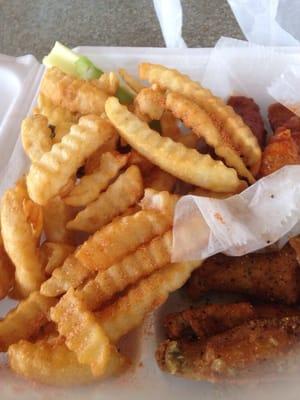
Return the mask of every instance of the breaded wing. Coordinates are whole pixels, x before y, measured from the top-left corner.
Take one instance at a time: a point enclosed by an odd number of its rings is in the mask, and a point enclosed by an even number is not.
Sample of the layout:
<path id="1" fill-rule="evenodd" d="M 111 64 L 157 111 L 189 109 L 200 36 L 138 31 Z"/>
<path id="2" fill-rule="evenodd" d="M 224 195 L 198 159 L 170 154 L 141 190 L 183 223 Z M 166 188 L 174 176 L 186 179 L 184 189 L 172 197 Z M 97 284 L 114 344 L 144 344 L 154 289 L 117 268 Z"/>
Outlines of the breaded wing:
<path id="1" fill-rule="evenodd" d="M 186 340 L 170 341 L 163 342 L 159 347 L 156 354 L 157 361 L 161 369 L 171 373 L 198 380 L 207 380 L 213 382 L 225 380 L 237 381 L 259 371 L 253 369 L 262 366 L 266 372 L 270 369 L 275 372 L 282 361 L 281 356 L 286 355 L 299 342 L 300 332 L 300 316 L 278 319 L 253 320 L 214 336 L 205 341 L 190 342 Z M 272 364 L 267 362 L 272 360 Z"/>
<path id="2" fill-rule="evenodd" d="M 261 254 L 255 253 L 239 257 L 230 257 L 220 254 L 207 259 L 200 268 L 193 273 L 188 285 L 188 291 L 190 296 L 195 299 L 200 297 L 210 291 L 230 292 L 244 294 L 256 298 L 269 301 L 276 301 L 288 304 L 293 304 L 297 302 L 299 298 L 299 268 L 294 250 L 287 244 L 283 249 L 276 253 L 267 253 Z"/>

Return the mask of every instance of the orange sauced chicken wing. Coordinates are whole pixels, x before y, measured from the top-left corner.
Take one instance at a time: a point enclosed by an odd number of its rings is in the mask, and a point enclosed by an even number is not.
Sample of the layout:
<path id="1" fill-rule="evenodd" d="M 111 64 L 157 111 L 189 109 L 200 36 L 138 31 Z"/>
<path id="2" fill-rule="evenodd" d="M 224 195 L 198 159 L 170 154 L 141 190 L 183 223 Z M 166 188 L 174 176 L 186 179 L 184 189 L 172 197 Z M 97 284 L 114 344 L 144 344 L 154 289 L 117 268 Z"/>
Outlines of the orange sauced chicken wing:
<path id="1" fill-rule="evenodd" d="M 292 165 L 300 163 L 300 158 L 298 146 L 296 142 L 291 134 L 290 130 L 285 130 L 279 132 L 272 136 L 268 144 L 264 150 L 262 155 L 262 159 L 260 171 L 260 174 L 262 177 L 270 174 L 274 172 L 280 168 L 286 165 Z"/>

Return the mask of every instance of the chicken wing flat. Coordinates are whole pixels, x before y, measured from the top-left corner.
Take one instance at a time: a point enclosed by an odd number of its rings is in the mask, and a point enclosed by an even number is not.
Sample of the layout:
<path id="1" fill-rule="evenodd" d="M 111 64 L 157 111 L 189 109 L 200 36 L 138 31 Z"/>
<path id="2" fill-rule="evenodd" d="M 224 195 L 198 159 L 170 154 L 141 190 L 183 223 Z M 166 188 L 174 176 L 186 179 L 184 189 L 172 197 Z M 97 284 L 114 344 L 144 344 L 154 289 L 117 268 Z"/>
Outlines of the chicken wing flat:
<path id="1" fill-rule="evenodd" d="M 186 338 L 195 338 L 202 339 L 227 330 L 242 323 L 255 318 L 255 311 L 252 305 L 249 303 L 242 303 L 230 304 L 220 304 L 202 305 L 198 307 L 167 315 L 165 319 L 164 324 L 169 339 Z"/>
<path id="2" fill-rule="evenodd" d="M 231 96 L 228 100 L 227 104 L 231 106 L 238 115 L 240 115 L 246 125 L 248 125 L 251 130 L 256 137 L 260 146 L 263 147 L 265 142 L 266 132 L 264 125 L 263 119 L 258 106 L 252 98 L 241 96 Z"/>
<path id="3" fill-rule="evenodd" d="M 296 257 L 295 251 L 287 244 L 283 249 L 275 253 L 267 253 L 261 254 L 255 253 L 239 257 L 230 257 L 220 254 L 211 257 L 204 262 L 201 267 L 194 272 L 188 284 L 188 293 L 194 299 L 200 298 L 201 296 L 210 291 L 228 292 L 244 294 L 252 297 L 267 301 L 281 302 L 285 304 L 295 304 L 299 297 L 299 268 Z"/>
<path id="4" fill-rule="evenodd" d="M 198 380 L 205 380 L 216 382 L 229 379 L 236 381 L 254 373 L 254 369 L 262 365 L 265 370 L 268 366 L 273 371 L 277 369 L 281 362 L 281 357 L 291 351 L 300 340 L 300 316 L 277 319 L 252 320 L 208 339 L 191 342 L 186 340 L 167 340 L 160 345 L 156 354 L 157 361 L 161 369 L 179 375 Z M 272 364 L 267 363 L 272 360 Z"/>
<path id="5" fill-rule="evenodd" d="M 300 132 L 300 117 L 295 114 L 291 111 L 279 103 L 274 103 L 269 107 L 268 112 L 268 118 L 271 126 L 274 132 L 279 131 L 285 129 L 289 129 L 292 134 L 296 132 Z"/>
<path id="6" fill-rule="evenodd" d="M 300 163 L 300 159 L 299 150 L 297 142 L 299 139 L 298 137 L 296 142 L 289 129 L 285 130 L 279 130 L 275 135 L 271 137 L 269 142 L 262 154 L 262 158 L 260 170 L 260 176 L 262 177 L 270 174 L 274 172 L 280 168 L 286 165 L 294 165 Z"/>
<path id="7" fill-rule="evenodd" d="M 180 312 L 170 314 L 165 317 L 164 324 L 168 339 L 204 339 L 220 333 L 251 320 L 258 319 L 265 319 L 280 318 L 294 316 L 300 316 L 300 308 L 274 304 L 264 304 L 254 305 L 244 302 L 239 303 L 219 304 L 201 305 L 195 308 L 191 308 Z"/>

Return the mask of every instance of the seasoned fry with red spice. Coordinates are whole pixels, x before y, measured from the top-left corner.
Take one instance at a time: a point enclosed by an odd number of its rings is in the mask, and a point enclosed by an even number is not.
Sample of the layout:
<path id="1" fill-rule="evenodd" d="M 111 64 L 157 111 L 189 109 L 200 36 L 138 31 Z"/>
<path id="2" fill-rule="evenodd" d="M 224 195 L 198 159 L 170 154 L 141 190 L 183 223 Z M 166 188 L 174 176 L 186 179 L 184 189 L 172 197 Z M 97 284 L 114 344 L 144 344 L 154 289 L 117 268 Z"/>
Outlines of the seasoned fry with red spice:
<path id="1" fill-rule="evenodd" d="M 266 176 L 274 172 L 280 168 L 286 165 L 294 165 L 300 163 L 300 159 L 299 150 L 296 142 L 293 138 L 289 130 L 278 132 L 278 133 L 271 137 L 269 142 L 264 150 L 262 155 L 262 159 L 260 171 L 260 176 Z"/>
<path id="2" fill-rule="evenodd" d="M 267 133 L 264 127 L 264 123 L 258 106 L 253 99 L 243 96 L 231 96 L 228 100 L 227 104 L 232 107 L 237 114 L 240 115 L 246 125 L 248 125 L 251 130 L 256 137 L 260 146 L 263 147 L 265 142 L 266 135 Z"/>
<path id="3" fill-rule="evenodd" d="M 288 245 L 276 253 L 267 253 L 261 254 L 255 253 L 239 257 L 230 257 L 220 254 L 214 256 L 207 259 L 200 268 L 193 273 L 188 285 L 188 291 L 190 296 L 195 299 L 210 291 L 239 293 L 269 301 L 276 301 L 288 304 L 295 304 L 299 298 L 299 277 L 300 271 L 294 250 Z"/>
<path id="4" fill-rule="evenodd" d="M 253 372 L 253 368 L 261 365 L 265 368 L 268 366 L 267 361 L 275 362 L 276 366 L 280 365 L 280 356 L 287 353 L 292 350 L 295 344 L 299 343 L 300 335 L 300 316 L 277 319 L 253 320 L 214 336 L 205 341 L 190 342 L 185 340 L 173 341 L 168 340 L 160 345 L 156 354 L 157 361 L 161 369 L 171 373 L 198 380 L 207 380 L 213 382 L 221 381 L 226 379 L 238 381 L 239 378 L 246 377 L 249 373 Z"/>

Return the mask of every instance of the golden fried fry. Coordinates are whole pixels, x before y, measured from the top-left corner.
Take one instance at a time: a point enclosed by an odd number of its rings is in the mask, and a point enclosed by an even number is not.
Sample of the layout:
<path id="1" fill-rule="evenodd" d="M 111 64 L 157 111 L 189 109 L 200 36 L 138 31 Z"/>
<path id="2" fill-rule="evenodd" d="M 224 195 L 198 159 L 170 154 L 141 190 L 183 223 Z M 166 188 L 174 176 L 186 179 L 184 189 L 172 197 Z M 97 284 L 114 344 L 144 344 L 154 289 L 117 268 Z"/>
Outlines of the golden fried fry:
<path id="1" fill-rule="evenodd" d="M 197 187 L 190 192 L 191 195 L 207 197 L 211 198 L 224 199 L 225 199 L 235 194 L 233 193 L 219 193 L 211 191 L 206 190 L 202 188 Z"/>
<path id="2" fill-rule="evenodd" d="M 5 298 L 14 284 L 14 267 L 7 254 L 5 251 L 1 235 L 1 230 L 0 233 L 0 299 Z"/>
<path id="3" fill-rule="evenodd" d="M 134 165 L 138 166 L 143 175 L 143 176 L 147 176 L 150 171 L 155 167 L 151 162 L 134 150 L 133 150 L 129 153 L 129 157 L 128 164 L 130 165 Z"/>
<path id="4" fill-rule="evenodd" d="M 222 158 L 229 167 L 235 168 L 239 175 L 246 178 L 251 184 L 255 181 L 254 177 L 246 167 L 243 161 L 231 142 L 231 139 L 226 132 L 218 128 L 218 124 L 215 125 L 214 121 L 208 114 L 208 113 L 201 108 L 195 103 L 187 98 L 177 93 L 168 93 L 166 100 L 166 108 L 173 112 L 176 117 L 182 120 L 187 127 L 192 129 L 192 131 L 200 137 L 204 138 L 207 144 L 213 147 L 217 155 Z"/>
<path id="5" fill-rule="evenodd" d="M 171 227 L 172 221 L 160 213 L 152 210 L 141 211 L 136 214 L 117 219 L 97 232 L 86 241 L 76 252 L 76 256 L 81 263 L 87 268 L 94 271 L 106 269 L 123 258 L 129 253 L 134 251 L 143 244 L 149 241 L 156 236 L 164 233 Z"/>
<path id="6" fill-rule="evenodd" d="M 38 248 L 38 240 L 41 228 L 40 221 L 40 210 L 39 206 L 30 202 L 28 198 L 26 194 L 26 188 L 22 180 L 12 189 L 6 191 L 2 199 L 1 210 L 1 230 L 4 246 L 7 253 L 15 266 L 15 272 L 16 288 L 20 295 L 25 297 L 34 290 L 38 290 L 41 284 L 44 279 L 44 275 L 41 261 L 39 257 Z"/>
<path id="7" fill-rule="evenodd" d="M 43 207 L 44 229 L 46 240 L 50 242 L 70 244 L 74 244 L 74 236 L 73 232 L 69 231 L 66 227 L 67 222 L 71 220 L 74 216 L 75 212 L 70 206 L 66 205 L 62 199 L 58 195 L 48 202 L 46 206 Z"/>
<path id="8" fill-rule="evenodd" d="M 88 268 L 83 265 L 71 254 L 65 260 L 61 267 L 57 268 L 53 271 L 52 276 L 46 281 L 42 285 L 40 290 L 43 295 L 50 297 L 55 297 L 64 293 L 71 287 L 77 288 L 83 281 L 91 276 L 91 272 Z"/>
<path id="9" fill-rule="evenodd" d="M 65 123 L 71 125 L 78 123 L 79 115 L 78 113 L 72 113 L 67 109 L 56 105 L 52 102 L 50 98 L 46 97 L 43 93 L 39 93 L 38 102 L 39 112 L 48 119 L 49 124 L 56 127 L 60 125 Z"/>
<path id="10" fill-rule="evenodd" d="M 135 166 L 130 166 L 124 173 L 119 176 L 115 182 L 111 184 L 105 192 L 101 193 L 95 201 L 87 205 L 85 209 L 79 212 L 76 216 L 74 220 L 68 222 L 67 227 L 69 229 L 84 231 L 92 234 L 108 223 L 112 221 L 113 218 L 121 214 L 131 206 L 137 203 L 143 194 L 143 181 L 139 169 Z"/>
<path id="11" fill-rule="evenodd" d="M 116 177 L 119 172 L 126 164 L 128 159 L 128 155 L 122 155 L 116 152 L 112 153 L 105 153 L 100 158 L 100 165 L 98 169 L 89 175 L 83 176 L 80 181 L 68 195 L 64 200 L 65 203 L 72 206 L 85 206 L 98 198 L 99 193 L 106 189 L 111 181 Z"/>
<path id="12" fill-rule="evenodd" d="M 201 262 L 191 262 L 187 263 L 170 264 L 159 270 L 141 281 L 124 295 L 111 305 L 105 308 L 97 314 L 98 320 L 105 332 L 112 342 L 116 342 L 124 335 L 139 325 L 148 314 L 165 302 L 169 294 L 184 285 L 191 273 Z"/>
<path id="13" fill-rule="evenodd" d="M 175 141 L 178 141 L 178 139 L 182 134 L 179 127 L 176 119 L 172 112 L 165 110 L 160 120 L 161 128 L 161 132 L 162 136 L 171 138 Z"/>
<path id="14" fill-rule="evenodd" d="M 83 164 L 84 160 L 114 134 L 110 124 L 101 118 L 93 115 L 80 118 L 78 125 L 73 125 L 69 133 L 63 137 L 62 141 L 54 145 L 49 153 L 44 154 L 42 158 L 31 166 L 27 178 L 28 191 L 31 199 L 39 204 L 44 205 L 53 197 L 58 194 L 60 190 L 68 181 L 71 176 L 75 174 L 78 168 Z"/>
<path id="15" fill-rule="evenodd" d="M 159 192 L 153 189 L 149 188 L 145 189 L 145 193 L 143 198 L 140 203 L 142 210 L 155 210 L 163 213 L 165 217 L 169 220 L 172 225 L 173 221 L 173 218 L 176 204 L 179 199 L 179 195 L 172 194 L 166 191 Z"/>
<path id="16" fill-rule="evenodd" d="M 114 294 L 121 292 L 128 286 L 149 275 L 154 271 L 159 269 L 171 261 L 172 231 L 169 231 L 162 236 L 154 238 L 151 242 L 143 245 L 134 252 L 130 254 L 118 263 L 113 265 L 104 271 L 100 271 L 94 279 L 89 281 L 82 289 L 78 290 L 78 293 L 87 305 L 89 309 L 94 310 L 98 308 L 107 301 L 113 298 Z"/>
<path id="17" fill-rule="evenodd" d="M 135 110 L 139 110 L 137 115 L 141 115 L 146 117 L 149 121 L 154 120 L 160 120 L 164 111 L 165 103 L 165 97 L 162 92 L 158 90 L 154 90 L 150 88 L 143 88 L 138 94 L 135 98 L 134 101 Z"/>
<path id="18" fill-rule="evenodd" d="M 79 113 L 83 115 L 90 114 L 96 114 L 100 115 L 104 110 L 104 105 L 107 98 L 108 94 L 91 81 L 81 80 L 65 74 L 54 66 L 53 68 L 47 69 L 41 84 L 41 93 L 51 100 L 55 105 L 65 108 L 74 113 Z"/>
<path id="19" fill-rule="evenodd" d="M 220 98 L 214 96 L 209 90 L 204 88 L 198 83 L 194 82 L 184 75 L 175 70 L 156 64 L 142 63 L 139 67 L 139 74 L 141 79 L 157 84 L 159 88 L 165 90 L 167 89 L 185 96 L 196 103 L 202 108 L 217 122 L 219 127 L 230 137 L 236 149 L 242 156 L 253 175 L 255 176 L 259 169 L 261 158 L 261 151 L 256 138 L 251 131 L 249 127 L 245 125 L 241 117 L 237 115 L 231 107 L 226 105 Z"/>
<path id="20" fill-rule="evenodd" d="M 78 385 L 91 383 L 96 379 L 92 374 L 90 367 L 79 363 L 75 354 L 66 347 L 62 338 L 55 338 L 47 340 L 46 339 L 33 343 L 23 340 L 10 346 L 8 350 L 9 365 L 12 370 L 18 374 L 26 378 L 46 384 L 63 386 L 70 385 Z"/>
<path id="21" fill-rule="evenodd" d="M 58 106 L 54 105 L 50 99 L 40 93 L 38 98 L 38 102 L 39 108 L 34 111 L 34 114 L 40 114 L 47 117 L 52 133 L 52 142 L 57 143 L 61 141 L 62 137 L 69 133 L 70 129 L 72 125 L 77 123 L 80 116 L 80 114 L 71 112 L 65 108 Z"/>
<path id="22" fill-rule="evenodd" d="M 140 153 L 162 169 L 179 178 L 185 181 L 208 189 L 222 192 L 231 191 L 238 191 L 243 186 L 243 182 L 239 180 L 235 170 L 227 167 L 220 161 L 215 161 L 208 155 L 203 155 L 192 149 L 188 149 L 180 143 L 173 142 L 170 138 L 162 137 L 156 132 L 150 129 L 147 124 L 141 121 L 125 107 L 120 104 L 117 99 L 112 97 L 108 99 L 105 105 L 105 109 L 108 117 L 124 139 L 134 148 Z"/>
<path id="23" fill-rule="evenodd" d="M 287 304 L 295 304 L 299 300 L 298 279 L 299 267 L 294 250 L 288 244 L 282 249 L 275 253 L 254 253 L 239 257 L 230 257 L 220 254 L 214 256 L 207 259 L 203 264 L 193 275 L 189 282 L 188 289 L 189 295 L 195 299 L 210 291 L 227 292 L 240 293 L 264 300 L 281 302 Z"/>
<path id="24" fill-rule="evenodd" d="M 120 369 L 124 368 L 125 360 L 117 350 L 115 346 L 110 343 L 109 339 L 106 335 L 94 314 L 89 311 L 82 300 L 76 296 L 74 289 L 69 289 L 69 291 L 63 296 L 55 307 L 51 309 L 51 319 L 57 323 L 58 331 L 65 339 L 66 346 L 77 355 L 78 363 L 89 365 L 94 376 L 101 376 L 106 375 L 107 370 L 113 359 L 113 365 L 119 364 Z"/>
<path id="25" fill-rule="evenodd" d="M 55 305 L 56 299 L 49 298 L 42 295 L 38 292 L 33 292 L 26 299 L 21 301 L 18 306 L 7 314 L 4 319 L 0 321 L 0 351 L 7 351 L 8 346 L 22 339 L 27 339 L 38 332 L 40 328 L 48 322 L 48 313 L 51 307 Z"/>
<path id="26" fill-rule="evenodd" d="M 69 194 L 73 189 L 75 185 L 76 181 L 76 176 L 72 176 L 67 182 L 60 190 L 58 194 L 61 198 L 63 198 L 69 195 Z"/>
<path id="27" fill-rule="evenodd" d="M 126 70 L 122 68 L 118 70 L 118 72 L 122 79 L 123 79 L 130 89 L 132 89 L 135 93 L 139 93 L 141 90 L 145 88 L 145 87 L 141 82 L 126 71 Z"/>
<path id="28" fill-rule="evenodd" d="M 119 136 L 116 131 L 108 141 L 107 141 L 98 149 L 92 154 L 88 157 L 84 165 L 84 171 L 86 175 L 92 174 L 94 172 L 100 168 L 102 155 L 103 155 L 108 152 L 112 152 L 116 151 L 117 146 L 119 138 Z"/>
<path id="29" fill-rule="evenodd" d="M 185 147 L 192 148 L 196 148 L 199 140 L 199 138 L 192 132 L 184 134 L 181 131 L 179 127 L 176 119 L 172 112 L 165 110 L 162 116 L 160 121 L 161 129 L 162 136 L 168 137 L 177 142 L 182 143 Z"/>
<path id="30" fill-rule="evenodd" d="M 44 242 L 40 248 L 41 256 L 43 257 L 45 266 L 45 271 L 47 275 L 51 275 L 54 270 L 62 265 L 67 257 L 75 251 L 75 247 L 67 244 L 61 243 L 48 242 Z"/>
<path id="31" fill-rule="evenodd" d="M 93 80 L 92 83 L 97 87 L 105 92 L 110 95 L 115 95 L 119 86 L 119 81 L 117 76 L 114 72 L 110 72 L 108 73 L 103 73 L 98 80 Z"/>
<path id="32" fill-rule="evenodd" d="M 48 122 L 47 118 L 41 115 L 34 115 L 24 119 L 22 123 L 21 130 L 21 136 L 22 140 L 23 148 L 25 152 L 32 162 L 38 161 L 45 153 L 51 150 L 52 144 L 52 138 L 51 140 L 52 132 L 48 126 Z"/>
<path id="33" fill-rule="evenodd" d="M 162 170 L 157 167 L 153 168 L 143 182 L 145 182 L 145 187 L 155 189 L 153 190 L 161 191 L 165 191 L 172 192 L 175 186 L 177 180 L 178 179 L 173 176 Z"/>
<path id="34" fill-rule="evenodd" d="M 33 237 L 38 241 L 39 241 L 43 228 L 43 215 L 42 208 L 38 205 L 29 199 L 24 197 L 22 205 L 23 207 L 23 212 L 27 222 L 30 226 L 32 231 Z"/>

